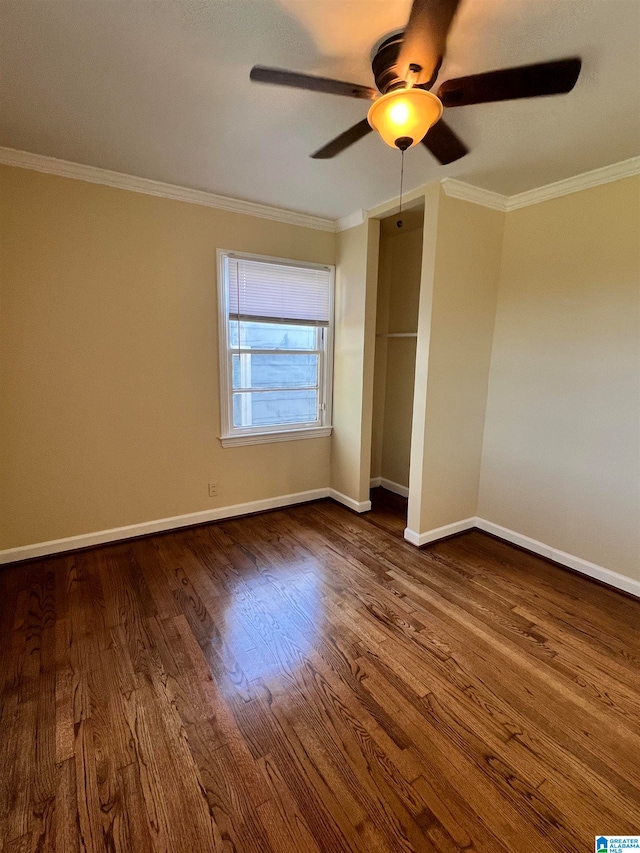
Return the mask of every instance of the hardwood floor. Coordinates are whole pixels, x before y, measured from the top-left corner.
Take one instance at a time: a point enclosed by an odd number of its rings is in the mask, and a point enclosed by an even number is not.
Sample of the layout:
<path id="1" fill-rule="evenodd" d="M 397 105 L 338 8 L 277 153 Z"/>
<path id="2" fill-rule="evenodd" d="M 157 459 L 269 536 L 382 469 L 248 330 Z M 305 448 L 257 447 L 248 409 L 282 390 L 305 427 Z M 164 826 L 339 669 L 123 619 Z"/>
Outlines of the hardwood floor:
<path id="1" fill-rule="evenodd" d="M 400 496 L 384 488 L 379 487 L 370 490 L 372 509 L 366 516 L 367 521 L 403 539 L 405 529 L 407 525 L 407 499 Z"/>
<path id="2" fill-rule="evenodd" d="M 20 851 L 75 851 L 310 853 L 425 851 L 499 853 L 577 853 L 592 850 L 594 834 L 640 833 L 640 603 L 475 531 L 417 551 L 374 513 L 371 521 L 328 501 L 12 566 L 0 573 L 0 849 L 5 853 Z"/>

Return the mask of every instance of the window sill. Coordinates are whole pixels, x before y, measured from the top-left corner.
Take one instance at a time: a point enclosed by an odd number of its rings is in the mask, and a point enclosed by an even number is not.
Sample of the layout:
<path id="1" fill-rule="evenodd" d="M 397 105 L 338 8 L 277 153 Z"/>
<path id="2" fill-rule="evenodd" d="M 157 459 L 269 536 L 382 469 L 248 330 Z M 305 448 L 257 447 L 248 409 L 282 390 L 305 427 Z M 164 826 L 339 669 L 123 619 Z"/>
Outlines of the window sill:
<path id="1" fill-rule="evenodd" d="M 220 441 L 223 447 L 229 447 L 286 441 L 292 440 L 309 439 L 327 437 L 331 435 L 332 429 L 331 425 L 322 427 L 316 427 L 248 434 L 232 436 L 226 436 L 220 437 Z"/>

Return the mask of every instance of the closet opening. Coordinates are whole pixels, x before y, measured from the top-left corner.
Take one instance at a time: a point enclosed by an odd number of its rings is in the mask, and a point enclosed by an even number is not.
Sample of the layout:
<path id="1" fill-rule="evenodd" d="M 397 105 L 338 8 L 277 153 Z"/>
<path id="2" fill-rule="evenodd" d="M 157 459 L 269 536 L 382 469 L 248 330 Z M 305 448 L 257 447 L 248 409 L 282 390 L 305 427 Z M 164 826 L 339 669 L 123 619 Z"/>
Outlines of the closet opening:
<path id="1" fill-rule="evenodd" d="M 373 403 L 371 482 L 372 520 L 401 537 L 406 526 L 409 478 L 418 313 L 422 255 L 424 206 L 403 210 L 401 227 L 397 227 L 398 214 L 381 219 L 379 256 Z"/>

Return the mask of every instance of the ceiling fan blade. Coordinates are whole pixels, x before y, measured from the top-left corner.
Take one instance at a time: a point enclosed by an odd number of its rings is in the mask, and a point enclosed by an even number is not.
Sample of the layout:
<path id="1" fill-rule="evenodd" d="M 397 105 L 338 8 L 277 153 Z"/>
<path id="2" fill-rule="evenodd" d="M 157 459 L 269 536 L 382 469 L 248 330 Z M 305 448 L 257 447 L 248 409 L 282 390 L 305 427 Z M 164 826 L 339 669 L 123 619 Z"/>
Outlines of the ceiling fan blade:
<path id="1" fill-rule="evenodd" d="M 360 85 L 327 78 L 299 73 L 287 70 L 256 65 L 251 69 L 250 76 L 251 80 L 258 82 L 291 87 L 330 94 L 373 100 L 378 96 L 378 92 L 372 88 Z"/>
<path id="2" fill-rule="evenodd" d="M 450 127 L 442 119 L 433 125 L 422 140 L 422 143 L 441 164 L 445 165 L 460 159 L 468 153 L 468 149 Z"/>
<path id="3" fill-rule="evenodd" d="M 416 72 L 415 84 L 425 84 L 431 80 L 445 52 L 447 36 L 460 0 L 414 0 L 397 62 L 398 76 L 407 81 L 410 69 Z"/>
<path id="4" fill-rule="evenodd" d="M 473 104 L 567 93 L 573 89 L 580 73 L 581 61 L 578 57 L 504 69 L 448 80 L 439 88 L 438 95 L 445 107 L 452 107 Z"/>
<path id="5" fill-rule="evenodd" d="M 372 129 L 366 118 L 365 118 L 312 154 L 311 157 L 315 159 L 327 159 L 332 158 L 368 134 Z"/>

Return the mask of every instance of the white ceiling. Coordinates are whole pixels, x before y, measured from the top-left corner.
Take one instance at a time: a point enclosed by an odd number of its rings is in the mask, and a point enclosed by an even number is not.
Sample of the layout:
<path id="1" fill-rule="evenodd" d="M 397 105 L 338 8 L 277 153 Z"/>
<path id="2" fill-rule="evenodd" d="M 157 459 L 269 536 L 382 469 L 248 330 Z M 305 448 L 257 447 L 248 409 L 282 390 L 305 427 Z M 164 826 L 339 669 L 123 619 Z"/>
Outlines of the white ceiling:
<path id="1" fill-rule="evenodd" d="M 369 52 L 379 37 L 406 24 L 411 0 L 126 0 L 0 0 L 0 145 L 179 185 L 331 218 L 378 204 L 398 194 L 400 158 L 373 133 L 334 160 L 314 161 L 307 155 L 366 115 L 366 101 L 250 83 L 248 73 L 253 64 L 270 65 L 372 85 Z M 462 0 L 439 80 L 490 69 L 577 55 L 583 58 L 583 69 L 575 90 L 567 96 L 459 108 L 446 111 L 446 119 L 472 151 L 459 162 L 442 168 L 421 145 L 406 154 L 405 187 L 409 189 L 448 175 L 508 196 L 640 154 L 640 0 Z"/>

